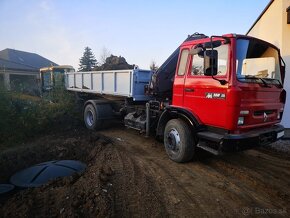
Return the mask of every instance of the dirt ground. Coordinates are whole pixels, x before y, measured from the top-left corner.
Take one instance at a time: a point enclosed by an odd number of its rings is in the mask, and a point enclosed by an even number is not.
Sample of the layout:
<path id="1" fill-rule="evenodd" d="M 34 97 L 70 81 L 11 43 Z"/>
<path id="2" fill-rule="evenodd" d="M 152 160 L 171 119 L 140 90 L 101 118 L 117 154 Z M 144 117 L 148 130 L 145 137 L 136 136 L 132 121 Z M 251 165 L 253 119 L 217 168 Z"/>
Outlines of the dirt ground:
<path id="1" fill-rule="evenodd" d="M 162 217 L 252 217 L 263 216 L 274 217 L 290 217 L 290 154 L 283 154 L 267 148 L 263 148 L 222 156 L 214 156 L 198 150 L 197 158 L 191 162 L 184 164 L 178 164 L 169 160 L 164 150 L 163 145 L 152 138 L 147 138 L 133 130 L 127 130 L 123 127 L 117 127 L 97 132 L 90 132 L 82 128 L 45 136 L 23 146 L 0 154 L 0 183 L 7 182 L 9 178 L 14 172 L 31 165 L 49 160 L 64 159 L 80 160 L 87 164 L 87 170 L 82 174 L 60 179 L 38 188 L 22 190 L 17 190 L 9 196 L 5 196 L 0 199 L 0 217 Z"/>

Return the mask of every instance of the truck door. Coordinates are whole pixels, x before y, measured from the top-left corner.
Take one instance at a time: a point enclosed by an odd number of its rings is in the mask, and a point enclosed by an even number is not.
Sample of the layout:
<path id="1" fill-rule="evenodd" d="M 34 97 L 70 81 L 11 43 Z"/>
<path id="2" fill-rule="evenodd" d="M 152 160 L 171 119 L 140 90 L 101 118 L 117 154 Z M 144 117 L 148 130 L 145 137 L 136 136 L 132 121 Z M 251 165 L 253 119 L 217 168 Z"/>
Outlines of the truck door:
<path id="1" fill-rule="evenodd" d="M 183 48 L 181 51 L 177 67 L 178 66 L 174 81 L 173 92 L 173 104 L 177 106 L 183 106 L 184 94 L 184 86 L 185 78 L 188 66 L 189 52 L 189 48 Z"/>
<path id="2" fill-rule="evenodd" d="M 42 88 L 42 90 L 46 90 L 46 91 L 51 89 L 52 85 L 52 72 L 49 70 L 45 70 L 47 71 L 41 71 Z"/>
<path id="3" fill-rule="evenodd" d="M 184 96 L 183 103 L 184 107 L 192 111 L 192 113 L 199 117 L 199 118 L 204 124 L 218 127 L 223 128 L 226 122 L 226 94 L 228 85 L 221 85 L 219 81 L 215 80 L 210 76 L 204 76 L 204 59 L 202 54 L 196 54 L 191 57 L 189 62 L 184 85 Z M 228 60 L 229 56 L 228 51 L 228 45 L 223 45 L 215 48 L 218 52 L 218 73 L 215 77 L 219 79 L 228 80 Z"/>

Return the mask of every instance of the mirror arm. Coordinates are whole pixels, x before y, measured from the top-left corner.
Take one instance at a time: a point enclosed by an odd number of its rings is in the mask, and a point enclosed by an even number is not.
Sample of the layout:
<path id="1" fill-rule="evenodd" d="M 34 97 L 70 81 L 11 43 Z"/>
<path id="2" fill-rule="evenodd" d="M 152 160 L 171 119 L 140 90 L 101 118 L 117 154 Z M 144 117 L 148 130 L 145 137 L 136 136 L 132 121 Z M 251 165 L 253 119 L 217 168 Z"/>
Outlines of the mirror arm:
<path id="1" fill-rule="evenodd" d="M 221 38 L 225 40 L 224 43 L 225 44 L 231 43 L 230 42 L 230 38 L 225 36 L 212 35 L 211 38 Z"/>
<path id="2" fill-rule="evenodd" d="M 228 82 L 226 80 L 222 80 L 215 78 L 213 74 L 214 74 L 213 69 L 213 67 L 211 67 L 211 73 L 212 79 L 213 79 L 220 82 L 221 85 L 226 85 Z M 212 42 L 213 37 L 214 37 L 216 36 L 211 36 L 210 39 L 211 43 L 211 47 L 212 53 L 213 55 L 213 45 L 212 47 L 213 44 L 213 40 Z"/>
<path id="3" fill-rule="evenodd" d="M 226 80 L 222 80 L 218 79 L 213 76 L 212 77 L 213 79 L 220 82 L 221 85 L 226 85 L 228 82 Z"/>

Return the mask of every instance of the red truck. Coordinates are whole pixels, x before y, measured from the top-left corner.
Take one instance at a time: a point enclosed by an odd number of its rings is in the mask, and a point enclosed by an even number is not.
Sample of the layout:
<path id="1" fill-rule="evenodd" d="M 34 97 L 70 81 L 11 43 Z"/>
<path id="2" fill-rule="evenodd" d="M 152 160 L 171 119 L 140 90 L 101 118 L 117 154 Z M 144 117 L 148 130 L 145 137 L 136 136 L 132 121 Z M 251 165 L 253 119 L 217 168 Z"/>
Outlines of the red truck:
<path id="1" fill-rule="evenodd" d="M 112 119 L 122 119 L 127 127 L 133 128 L 145 132 L 147 136 L 154 135 L 164 141 L 165 149 L 170 159 L 176 162 L 185 162 L 192 159 L 197 148 L 203 149 L 216 155 L 228 152 L 240 151 L 274 142 L 284 136 L 284 127 L 278 124 L 282 119 L 286 96 L 283 86 L 285 71 L 285 65 L 278 48 L 271 44 L 256 38 L 242 35 L 230 34 L 210 37 L 196 33 L 187 38 L 160 67 L 156 72 L 146 71 L 137 69 L 125 71 L 82 72 L 66 73 L 66 86 L 68 90 L 85 93 L 84 97 L 84 121 L 88 129 L 100 129 Z M 112 84 L 112 89 L 107 88 Z"/>

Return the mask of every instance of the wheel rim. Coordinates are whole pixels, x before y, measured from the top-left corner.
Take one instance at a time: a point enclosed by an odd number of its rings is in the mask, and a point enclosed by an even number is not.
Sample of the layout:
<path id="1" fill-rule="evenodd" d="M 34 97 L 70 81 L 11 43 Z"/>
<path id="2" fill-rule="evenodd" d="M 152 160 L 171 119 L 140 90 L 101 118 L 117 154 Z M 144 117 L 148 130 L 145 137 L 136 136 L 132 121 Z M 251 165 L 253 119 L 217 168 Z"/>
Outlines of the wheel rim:
<path id="1" fill-rule="evenodd" d="M 168 150 L 175 153 L 179 151 L 180 149 L 180 136 L 178 132 L 174 127 L 173 129 L 171 129 L 167 135 L 167 141 L 166 146 Z"/>
<path id="2" fill-rule="evenodd" d="M 88 111 L 86 117 L 86 122 L 89 126 L 93 126 L 94 122 L 94 117 L 92 111 Z"/>

